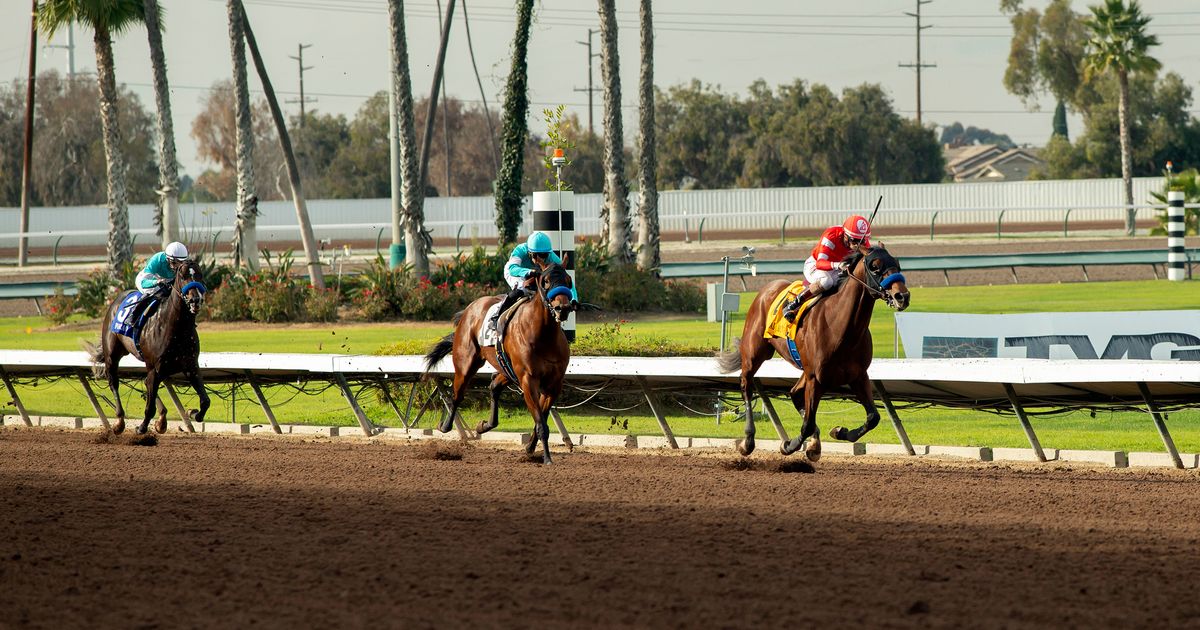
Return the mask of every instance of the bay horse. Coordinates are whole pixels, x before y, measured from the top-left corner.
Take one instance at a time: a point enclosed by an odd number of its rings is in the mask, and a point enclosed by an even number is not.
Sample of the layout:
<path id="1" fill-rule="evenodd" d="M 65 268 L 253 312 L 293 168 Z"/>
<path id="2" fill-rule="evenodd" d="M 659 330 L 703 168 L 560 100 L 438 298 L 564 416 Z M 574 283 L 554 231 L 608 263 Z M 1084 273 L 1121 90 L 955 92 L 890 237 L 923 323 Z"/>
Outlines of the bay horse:
<path id="1" fill-rule="evenodd" d="M 160 414 L 154 429 L 159 433 L 166 432 L 166 406 L 158 400 L 158 387 L 169 376 L 182 372 L 199 395 L 199 410 L 191 410 L 191 420 L 202 422 L 210 403 L 198 369 L 199 342 L 196 326 L 196 316 L 203 302 L 206 291 L 199 268 L 194 261 L 188 260 L 179 269 L 168 295 L 148 319 L 136 344 L 129 337 L 111 332 L 111 323 L 126 298 L 133 290 L 124 291 L 110 304 L 102 320 L 99 346 L 86 345 L 94 365 L 93 372 L 96 378 L 106 378 L 114 396 L 117 420 L 112 429 L 115 434 L 123 433 L 125 426 L 125 411 L 119 394 L 118 364 L 125 355 L 141 356 L 147 370 L 145 381 L 146 406 L 143 420 L 136 429 L 139 434 L 145 434 L 157 404 Z"/>
<path id="2" fill-rule="evenodd" d="M 793 405 L 803 416 L 801 433 L 781 446 L 781 453 L 789 455 L 803 448 L 810 462 L 820 458 L 820 439 L 816 422 L 817 409 L 822 394 L 846 385 L 868 414 L 863 425 L 851 430 L 839 426 L 830 431 L 831 438 L 855 442 L 876 426 L 881 418 L 874 403 L 873 389 L 867 373 L 874 352 L 869 327 L 875 302 L 879 298 L 891 308 L 902 311 L 908 307 L 910 296 L 898 262 L 880 245 L 857 252 L 847 259 L 849 270 L 839 289 L 815 304 L 795 333 L 794 342 L 800 358 L 802 374 L 789 392 Z M 738 442 L 737 449 L 744 456 L 755 450 L 755 429 L 752 410 L 754 376 L 762 364 L 777 352 L 786 359 L 791 356 L 786 339 L 777 337 L 763 338 L 770 308 L 776 297 L 790 284 L 786 279 L 769 283 L 759 291 L 749 308 L 738 348 L 717 355 L 722 373 L 741 369 L 740 389 L 745 403 L 745 439 Z"/>
<path id="3" fill-rule="evenodd" d="M 479 423 L 476 430 L 480 435 L 498 426 L 498 402 L 504 387 L 515 379 L 534 422 L 532 437 L 526 446 L 527 454 L 532 455 L 540 439 L 543 452 L 543 463 L 550 464 L 548 414 L 561 392 L 570 357 L 570 349 L 561 325 L 575 309 L 571 299 L 572 279 L 560 264 L 551 263 L 532 279 L 537 291 L 532 298 L 518 305 L 500 342 L 511 365 L 511 378 L 502 365 L 495 346 L 480 346 L 479 332 L 488 310 L 504 296 L 487 296 L 477 299 L 453 317 L 454 331 L 435 344 L 426 355 L 425 378 L 446 355 L 451 354 L 455 371 L 451 407 L 437 429 L 445 434 L 450 430 L 456 413 L 473 378 L 486 361 L 496 370 L 489 386 L 491 400 L 490 419 Z"/>

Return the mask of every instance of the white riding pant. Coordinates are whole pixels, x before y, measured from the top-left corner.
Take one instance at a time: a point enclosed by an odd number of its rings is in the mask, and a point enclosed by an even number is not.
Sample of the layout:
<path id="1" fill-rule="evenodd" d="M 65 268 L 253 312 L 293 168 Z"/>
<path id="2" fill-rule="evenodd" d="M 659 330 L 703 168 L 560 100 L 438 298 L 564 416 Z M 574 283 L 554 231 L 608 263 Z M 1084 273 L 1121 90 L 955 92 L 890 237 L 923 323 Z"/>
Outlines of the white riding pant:
<path id="1" fill-rule="evenodd" d="M 804 275 L 810 285 L 821 286 L 823 290 L 828 290 L 836 285 L 840 276 L 836 269 L 826 270 L 821 270 L 816 267 L 817 262 L 815 258 L 810 256 L 805 262 L 804 267 Z"/>

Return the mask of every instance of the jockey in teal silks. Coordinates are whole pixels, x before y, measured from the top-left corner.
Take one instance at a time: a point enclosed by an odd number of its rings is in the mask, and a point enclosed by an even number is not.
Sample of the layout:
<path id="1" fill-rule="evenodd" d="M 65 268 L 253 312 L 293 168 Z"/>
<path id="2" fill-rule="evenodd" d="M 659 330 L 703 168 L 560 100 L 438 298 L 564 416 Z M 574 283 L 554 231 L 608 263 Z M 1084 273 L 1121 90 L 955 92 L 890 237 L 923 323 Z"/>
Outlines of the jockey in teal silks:
<path id="1" fill-rule="evenodd" d="M 135 282 L 136 288 L 144 294 L 161 296 L 167 294 L 174 281 L 177 271 L 188 259 L 188 252 L 186 246 L 179 242 L 172 242 L 166 246 L 165 250 L 156 254 L 149 259 L 143 269 L 138 275 Z"/>
<path id="2" fill-rule="evenodd" d="M 491 321 L 493 328 L 499 315 L 509 308 L 518 300 L 529 293 L 526 287 L 531 276 L 539 273 L 551 264 L 562 264 L 561 258 L 553 252 L 551 238 L 543 232 L 535 231 L 528 238 L 526 243 L 518 245 L 513 249 L 504 268 L 504 281 L 511 289 Z M 572 302 L 577 304 L 578 298 L 576 290 L 572 286 L 571 291 Z"/>

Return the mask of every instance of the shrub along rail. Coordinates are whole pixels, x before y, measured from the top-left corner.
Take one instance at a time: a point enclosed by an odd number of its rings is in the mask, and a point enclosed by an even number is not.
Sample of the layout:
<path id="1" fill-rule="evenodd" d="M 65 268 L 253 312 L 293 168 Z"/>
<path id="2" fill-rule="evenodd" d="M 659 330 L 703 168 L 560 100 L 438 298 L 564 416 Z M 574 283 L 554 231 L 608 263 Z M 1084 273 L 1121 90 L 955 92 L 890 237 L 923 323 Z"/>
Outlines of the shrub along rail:
<path id="1" fill-rule="evenodd" d="M 1094 409 L 1140 410 L 1148 413 L 1175 467 L 1185 467 L 1166 426 L 1164 413 L 1195 404 L 1200 388 L 1200 362 L 1006 359 L 875 360 L 869 372 L 877 394 L 908 454 L 915 454 L 898 413 L 897 403 L 1014 412 L 1039 460 L 1047 459 L 1026 414 L 1031 408 L 1061 410 Z M 238 353 L 202 353 L 199 362 L 206 383 L 249 383 L 275 432 L 282 432 L 261 389 L 266 385 L 318 381 L 338 386 L 364 435 L 373 436 L 383 431 L 364 412 L 357 397 L 376 388 L 406 428 L 414 427 L 429 400 L 417 401 L 417 384 L 423 370 L 423 356 L 387 356 Z M 645 398 L 671 448 L 678 446 L 659 400 L 664 393 L 681 390 L 708 391 L 717 396 L 738 390 L 738 374 L 721 374 L 712 358 L 572 357 L 566 381 L 577 386 L 633 392 Z M 84 352 L 0 350 L 0 374 L 25 425 L 32 425 L 15 387 L 23 381 L 52 377 L 79 378 L 99 418 L 107 426 L 106 416 L 90 385 L 91 364 Z M 755 383 L 764 395 L 785 395 L 797 378 L 796 369 L 781 359 L 771 359 L 760 369 Z M 445 360 L 434 369 L 435 388 L 430 397 L 447 395 L 440 379 L 453 375 L 452 366 Z M 398 383 L 411 384 L 403 413 L 386 385 Z M 764 408 L 781 440 L 789 438 L 768 396 Z M 144 373 L 141 364 L 129 358 L 121 368 L 122 378 L 141 379 Z M 188 431 L 194 430 L 169 381 L 165 388 Z M 565 444 L 571 444 L 570 434 L 556 409 L 553 414 Z M 459 435 L 470 438 L 470 433 L 456 417 Z M 493 371 L 486 365 L 477 378 L 488 378 Z M 848 391 L 832 392 L 832 396 L 851 397 Z"/>

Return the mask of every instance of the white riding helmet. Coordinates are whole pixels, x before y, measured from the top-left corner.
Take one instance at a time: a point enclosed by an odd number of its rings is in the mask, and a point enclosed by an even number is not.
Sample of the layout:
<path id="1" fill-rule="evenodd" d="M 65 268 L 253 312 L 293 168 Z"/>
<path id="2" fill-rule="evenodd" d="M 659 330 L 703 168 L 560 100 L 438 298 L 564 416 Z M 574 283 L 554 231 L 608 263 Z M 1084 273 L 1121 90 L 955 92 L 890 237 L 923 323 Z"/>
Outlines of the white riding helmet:
<path id="1" fill-rule="evenodd" d="M 174 260 L 186 260 L 188 257 L 188 252 L 186 246 L 179 242 L 170 242 L 165 249 L 165 253 L 168 258 Z"/>

